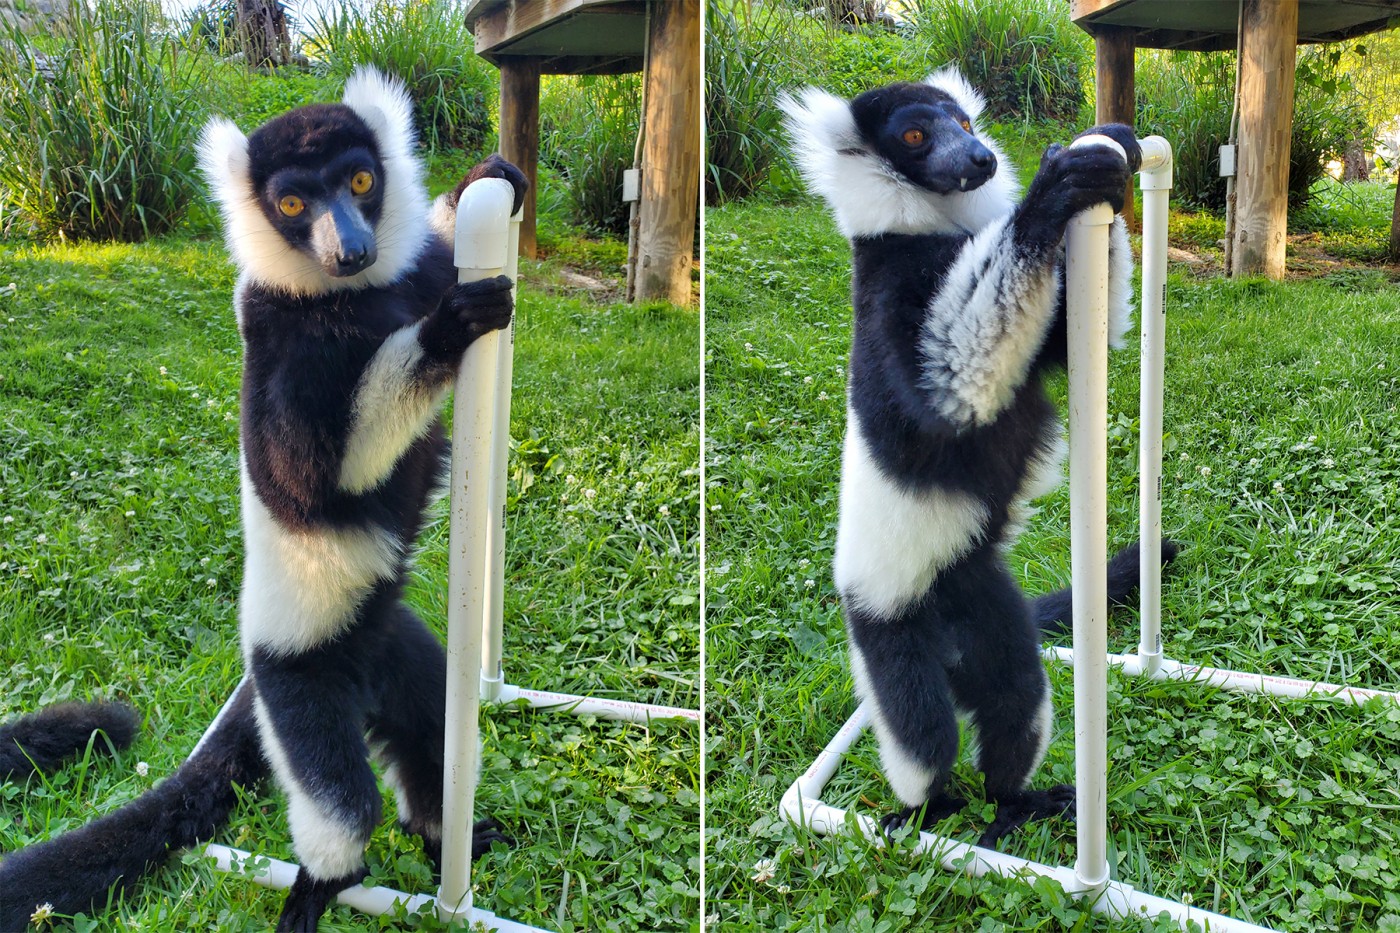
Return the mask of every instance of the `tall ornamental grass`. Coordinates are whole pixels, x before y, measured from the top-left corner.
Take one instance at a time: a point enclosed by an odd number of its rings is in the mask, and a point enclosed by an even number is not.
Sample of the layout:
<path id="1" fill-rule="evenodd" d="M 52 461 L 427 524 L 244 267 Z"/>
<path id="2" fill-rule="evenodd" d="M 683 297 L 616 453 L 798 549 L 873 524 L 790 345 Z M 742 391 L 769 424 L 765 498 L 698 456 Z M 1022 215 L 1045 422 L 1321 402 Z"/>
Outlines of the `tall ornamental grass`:
<path id="1" fill-rule="evenodd" d="M 729 0 L 708 0 L 706 13 L 705 78 L 705 121 L 707 141 L 706 200 L 711 205 L 751 195 L 767 182 L 771 168 L 784 158 L 786 141 L 782 131 L 782 115 L 775 102 L 780 91 L 798 82 L 796 73 L 801 31 L 793 13 L 776 4 L 750 4 Z"/>
<path id="2" fill-rule="evenodd" d="M 1235 79 L 1235 54 L 1231 52 L 1178 54 L 1149 52 L 1139 56 L 1136 80 L 1138 132 L 1160 134 L 1172 142 L 1174 149 L 1174 193 L 1184 205 L 1219 212 L 1226 206 L 1226 180 L 1219 176 L 1219 146 L 1228 141 Z M 1289 209 L 1302 208 L 1312 197 L 1316 184 L 1324 177 L 1326 161 L 1341 154 L 1347 142 L 1362 132 L 1362 110 L 1356 90 L 1338 68 L 1340 56 L 1326 50 L 1300 50 L 1295 81 L 1295 102 L 1291 138 L 1288 193 Z"/>
<path id="3" fill-rule="evenodd" d="M 542 89 L 541 110 L 541 162 L 562 180 L 568 221 L 594 232 L 626 237 L 629 211 L 622 199 L 623 172 L 633 165 L 641 105 L 641 80 L 639 75 L 613 76 L 546 76 Z"/>
<path id="4" fill-rule="evenodd" d="M 414 101 L 416 121 L 423 141 L 433 148 L 461 148 L 480 153 L 491 142 L 494 106 L 499 86 L 495 68 L 472 52 L 474 40 L 464 21 L 465 5 L 459 0 L 372 0 L 363 4 L 327 4 L 309 20 L 310 37 L 304 45 L 309 55 L 324 61 L 331 76 L 346 80 L 358 65 L 372 65 L 404 80 Z"/>
<path id="5" fill-rule="evenodd" d="M 0 24 L 0 223 L 9 232 L 30 232 L 42 238 L 136 241 L 165 232 L 176 224 L 199 192 L 193 147 L 206 113 L 198 78 L 204 60 L 171 35 L 156 6 L 136 0 L 105 0 L 90 8 L 80 0 L 72 0 L 61 37 L 30 36 L 11 24 Z"/>
<path id="6" fill-rule="evenodd" d="M 1047 4 L 1044 0 L 919 0 L 912 17 L 915 27 L 913 41 L 928 68 L 955 63 L 987 99 L 989 113 L 996 118 L 1077 122 L 1086 103 L 1085 86 L 1092 58 L 1089 37 L 1070 22 L 1068 3 Z"/>

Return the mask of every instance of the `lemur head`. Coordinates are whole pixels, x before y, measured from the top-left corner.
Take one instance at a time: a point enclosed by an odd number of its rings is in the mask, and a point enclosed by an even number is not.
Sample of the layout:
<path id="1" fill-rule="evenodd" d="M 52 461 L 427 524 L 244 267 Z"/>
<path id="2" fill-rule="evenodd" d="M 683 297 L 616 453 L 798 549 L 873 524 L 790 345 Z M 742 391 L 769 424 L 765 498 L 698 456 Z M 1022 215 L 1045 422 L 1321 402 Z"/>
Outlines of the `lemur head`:
<path id="1" fill-rule="evenodd" d="M 898 83 L 863 93 L 851 101 L 850 108 L 857 128 L 867 147 L 915 184 L 938 194 L 975 190 L 996 174 L 997 156 L 974 134 L 970 116 L 949 93 L 927 84 Z"/>
<path id="2" fill-rule="evenodd" d="M 985 102 L 951 65 L 933 74 L 921 83 L 898 83 L 868 91 L 848 102 L 813 87 L 779 99 L 793 143 L 793 154 L 810 187 L 830 203 L 843 233 L 851 237 L 898 233 L 974 232 L 1013 208 L 1018 188 L 1016 177 L 996 143 L 982 133 L 977 123 Z"/>
<path id="3" fill-rule="evenodd" d="M 368 69 L 360 69 L 347 83 L 342 103 L 306 105 L 274 118 L 246 137 L 230 121 L 215 119 L 206 126 L 200 142 L 201 166 L 222 209 L 229 249 L 244 276 L 257 283 L 293 294 L 318 294 L 342 289 L 390 284 L 411 267 L 427 237 L 427 203 L 415 154 L 410 101 L 402 85 Z"/>

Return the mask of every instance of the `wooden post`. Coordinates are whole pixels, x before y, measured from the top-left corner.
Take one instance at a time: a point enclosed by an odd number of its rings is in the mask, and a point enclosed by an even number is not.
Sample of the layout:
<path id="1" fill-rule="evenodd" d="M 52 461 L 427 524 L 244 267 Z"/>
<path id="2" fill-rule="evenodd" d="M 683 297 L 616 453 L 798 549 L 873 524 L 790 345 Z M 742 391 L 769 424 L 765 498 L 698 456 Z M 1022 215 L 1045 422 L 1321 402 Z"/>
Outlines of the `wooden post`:
<path id="1" fill-rule="evenodd" d="M 691 270 L 696 220 L 698 212 L 701 140 L 700 127 L 700 0 L 667 0 L 650 4 L 649 56 L 646 83 L 646 131 L 643 143 L 636 285 L 636 300 L 662 299 L 683 306 L 691 303 Z"/>
<path id="2" fill-rule="evenodd" d="M 1241 80 L 1237 191 L 1232 276 L 1259 275 L 1281 280 L 1285 271 L 1287 200 L 1299 9 L 1299 0 L 1243 0 L 1241 43 Z"/>
<path id="3" fill-rule="evenodd" d="M 1392 262 L 1400 263 L 1400 182 L 1398 182 L 1395 200 L 1392 213 L 1392 225 L 1389 243 L 1389 257 Z"/>
<path id="4" fill-rule="evenodd" d="M 538 182 L 540 61 L 532 57 L 504 58 L 500 65 L 500 110 L 499 147 L 501 155 L 521 169 L 531 182 L 524 204 L 519 247 L 520 255 L 534 260 L 537 254 L 536 225 L 536 199 Z"/>
<path id="5" fill-rule="evenodd" d="M 1096 54 L 1095 86 L 1096 90 L 1096 124 L 1115 122 L 1135 126 L 1135 46 L 1133 29 L 1116 26 L 1097 26 L 1093 31 Z M 1137 229 L 1134 213 L 1134 180 L 1129 178 L 1122 216 L 1130 229 Z"/>

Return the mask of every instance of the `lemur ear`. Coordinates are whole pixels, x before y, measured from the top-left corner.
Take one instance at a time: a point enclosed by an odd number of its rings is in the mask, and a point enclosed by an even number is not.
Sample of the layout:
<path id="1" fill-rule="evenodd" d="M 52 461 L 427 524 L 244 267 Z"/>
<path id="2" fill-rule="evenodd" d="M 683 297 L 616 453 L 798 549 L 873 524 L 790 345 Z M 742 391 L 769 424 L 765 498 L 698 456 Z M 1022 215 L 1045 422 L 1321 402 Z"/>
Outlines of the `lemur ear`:
<path id="1" fill-rule="evenodd" d="M 972 86 L 956 66 L 950 64 L 931 74 L 926 78 L 924 83 L 949 95 L 970 118 L 975 121 L 985 108 L 985 101 L 981 93 Z"/>
<path id="2" fill-rule="evenodd" d="M 216 199 L 225 204 L 240 196 L 246 196 L 249 186 L 249 162 L 247 137 L 230 121 L 223 118 L 213 118 L 204 127 L 198 143 L 198 159 L 200 168 Z"/>
<path id="3" fill-rule="evenodd" d="M 416 137 L 413 120 L 413 104 L 404 84 L 397 78 L 386 75 L 371 67 L 361 67 L 356 69 L 345 85 L 342 102 L 353 110 L 372 130 L 380 150 L 380 157 L 386 161 L 394 158 L 411 156 L 416 142 Z"/>

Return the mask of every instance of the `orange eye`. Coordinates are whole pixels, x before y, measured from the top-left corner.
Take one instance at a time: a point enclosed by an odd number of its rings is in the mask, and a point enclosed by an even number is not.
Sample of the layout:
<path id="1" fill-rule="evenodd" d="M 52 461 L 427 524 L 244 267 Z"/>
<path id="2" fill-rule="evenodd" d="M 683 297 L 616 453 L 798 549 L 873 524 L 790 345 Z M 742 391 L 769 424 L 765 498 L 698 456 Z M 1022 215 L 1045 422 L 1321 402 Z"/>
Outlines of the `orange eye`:
<path id="1" fill-rule="evenodd" d="M 364 195 L 372 189 L 374 182 L 373 175 L 367 171 L 359 171 L 352 177 L 350 186 L 352 191 L 355 195 Z"/>
<path id="2" fill-rule="evenodd" d="M 962 128 L 965 132 L 972 133 L 972 128 L 969 120 L 963 119 L 960 124 Z"/>
<path id="3" fill-rule="evenodd" d="M 903 131 L 902 138 L 907 145 L 914 146 L 922 144 L 925 139 L 925 134 L 921 129 L 915 128 L 910 128 Z"/>
<path id="4" fill-rule="evenodd" d="M 298 197 L 291 195 L 282 197 L 279 203 L 279 208 L 283 214 L 289 217 L 294 217 L 302 213 L 305 207 L 304 202 Z"/>

